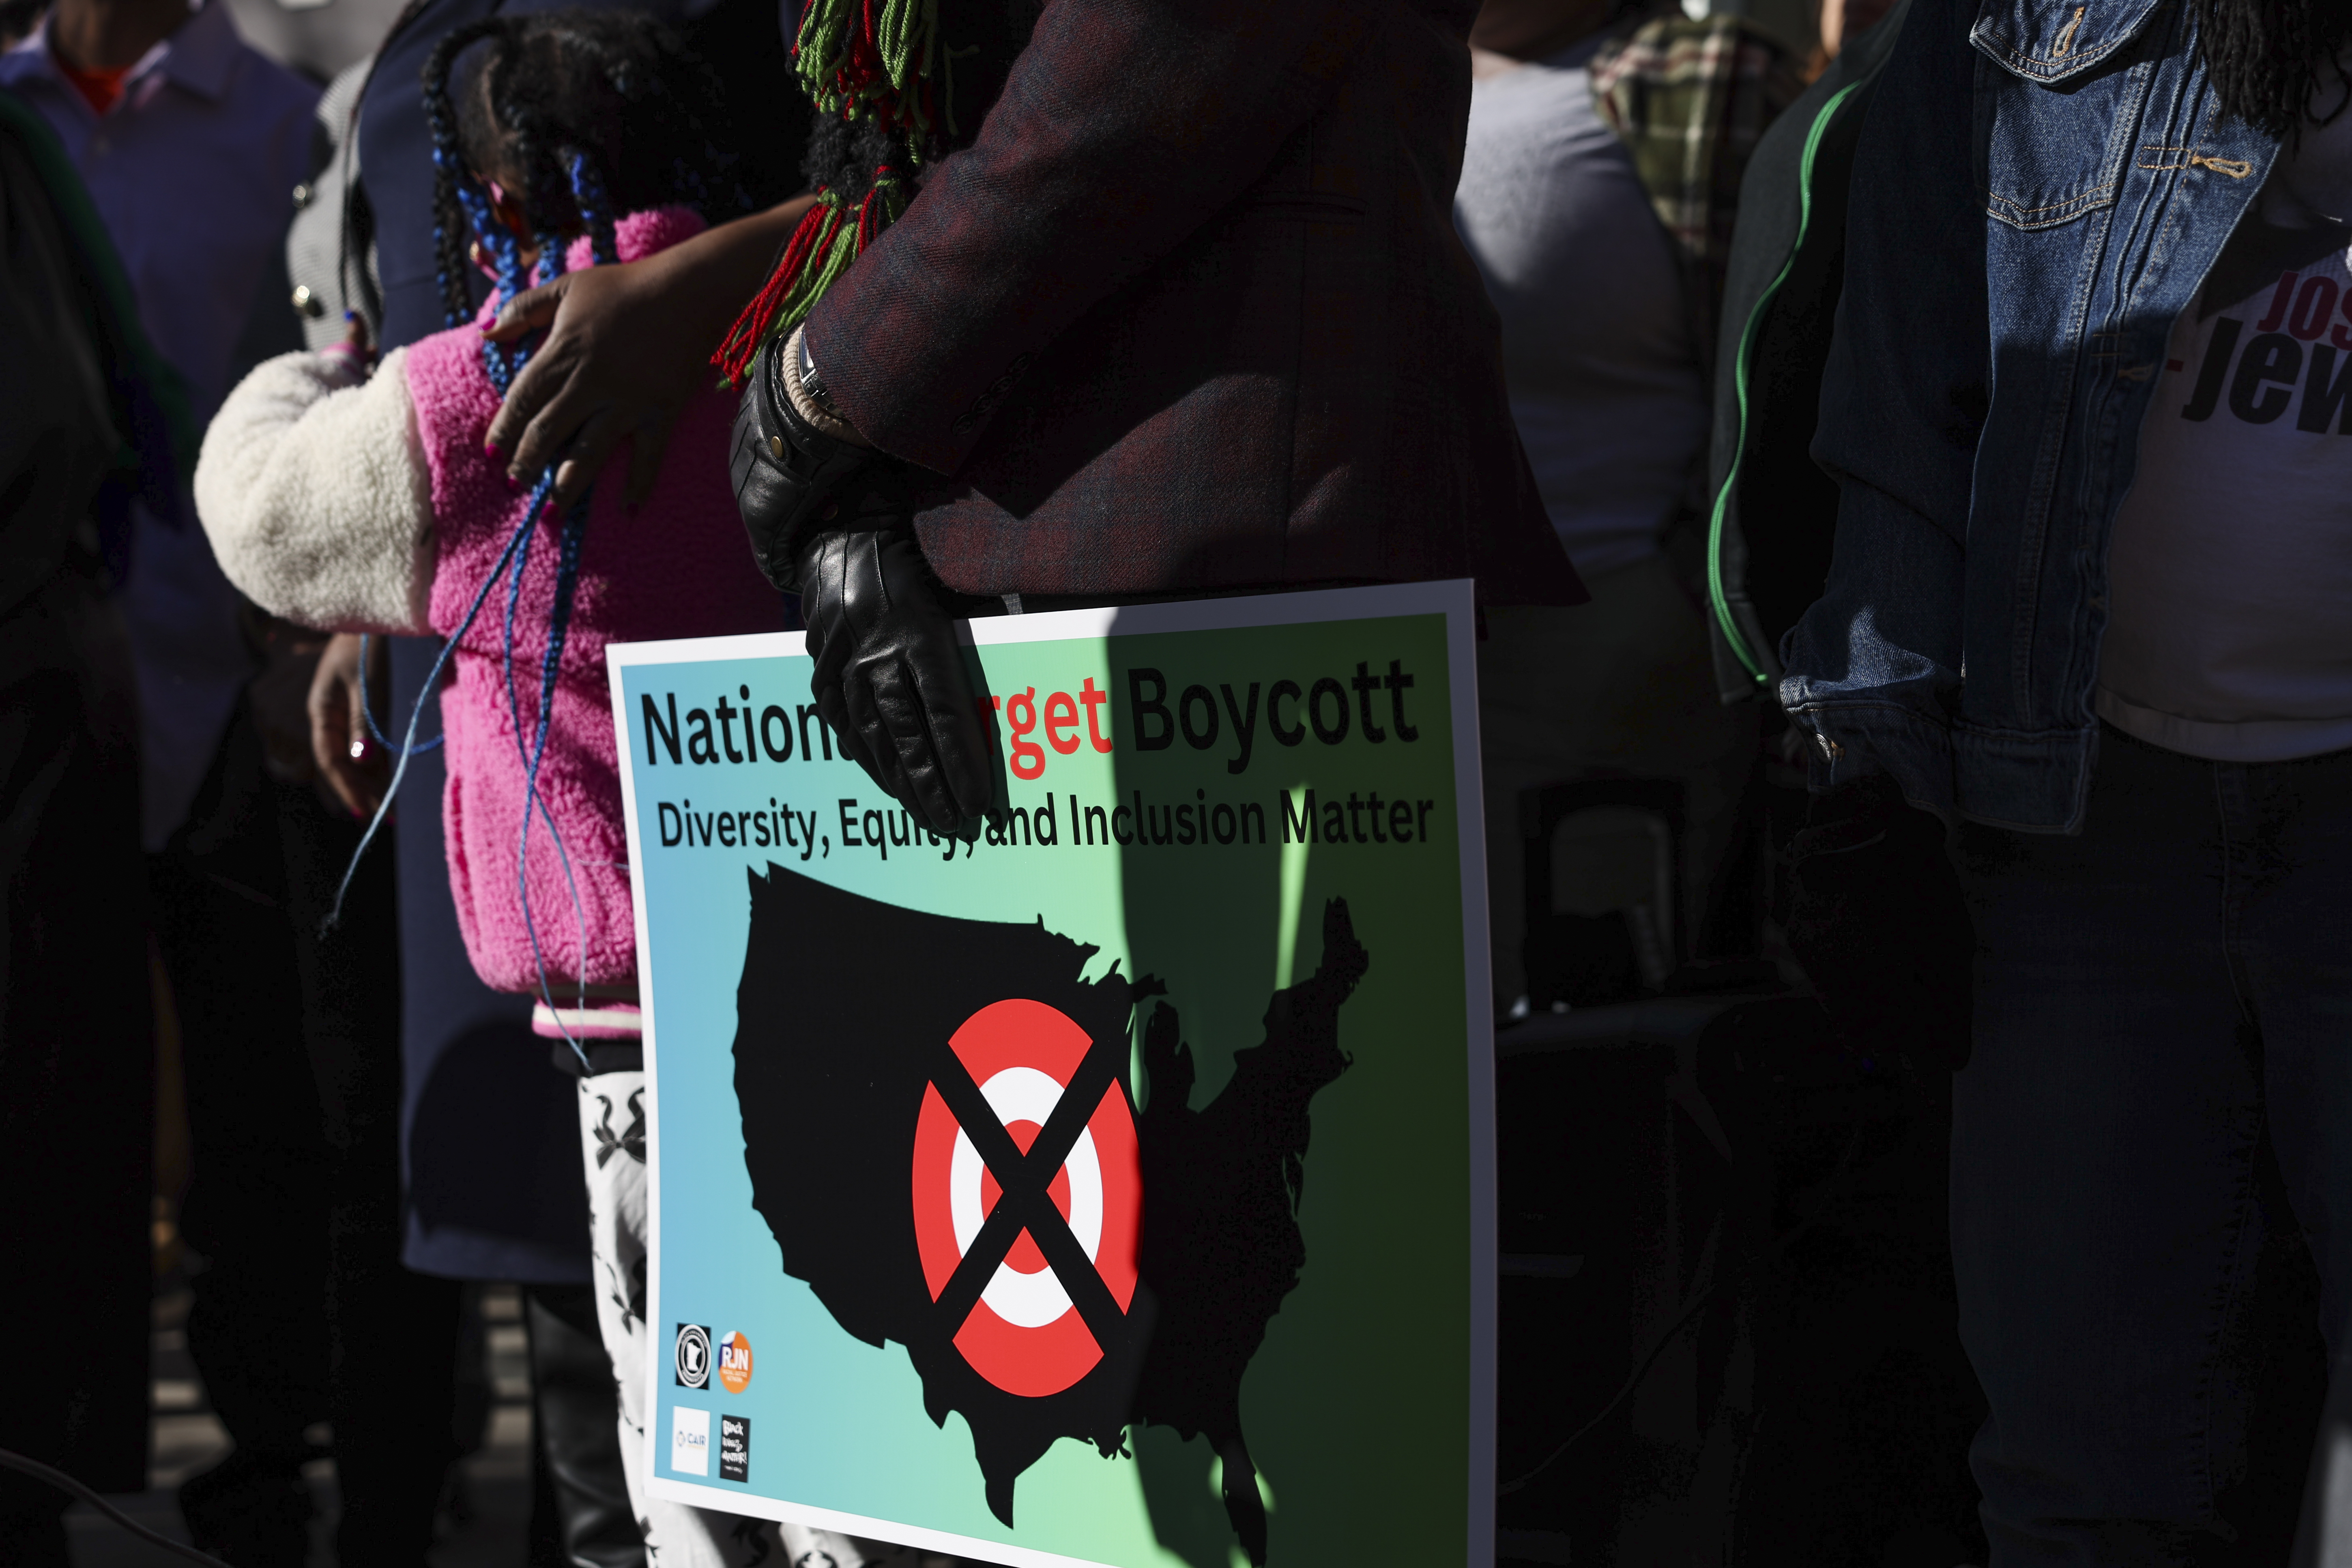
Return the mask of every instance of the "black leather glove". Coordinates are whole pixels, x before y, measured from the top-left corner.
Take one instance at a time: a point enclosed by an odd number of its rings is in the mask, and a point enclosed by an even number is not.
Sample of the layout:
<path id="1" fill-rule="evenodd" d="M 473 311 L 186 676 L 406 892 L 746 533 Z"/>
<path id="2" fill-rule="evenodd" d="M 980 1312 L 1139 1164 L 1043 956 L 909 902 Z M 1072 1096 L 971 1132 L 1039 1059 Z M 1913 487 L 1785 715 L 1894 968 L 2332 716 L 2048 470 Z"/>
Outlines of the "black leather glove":
<path id="1" fill-rule="evenodd" d="M 970 839 L 994 804 L 994 757 L 964 656 L 906 515 L 862 517 L 858 525 L 811 533 L 800 550 L 798 577 L 815 662 L 811 685 L 816 706 L 848 753 L 886 790 L 939 834 Z"/>
<path id="2" fill-rule="evenodd" d="M 845 510 L 861 510 L 872 489 L 903 489 L 896 462 L 870 447 L 857 446 L 821 431 L 795 408 L 781 378 L 791 371 L 785 351 L 791 338 L 772 338 L 753 361 L 733 423 L 730 450 L 730 477 L 758 564 L 772 583 L 784 593 L 799 593 L 799 548 L 809 533 L 837 520 Z"/>
<path id="3" fill-rule="evenodd" d="M 1806 827 L 1791 839 L 1782 858 L 1791 875 L 1787 938 L 1832 1022 L 1854 1049 L 1873 1055 L 1901 1051 L 1925 1063 L 1958 1068 L 1968 1061 L 1972 1008 L 1973 927 L 1945 847 L 1945 827 L 1936 816 L 1906 804 L 1891 780 L 1878 774 L 1812 797 Z"/>
<path id="4" fill-rule="evenodd" d="M 784 384 L 789 339 L 778 338 L 763 350 L 751 369 L 734 424 L 730 472 L 755 555 L 767 576 L 782 590 L 799 593 L 814 662 L 811 695 L 845 754 L 861 764 L 876 783 L 935 832 L 970 840 L 995 801 L 994 755 L 963 653 L 912 528 L 906 468 L 894 458 L 824 433 L 800 413 Z"/>

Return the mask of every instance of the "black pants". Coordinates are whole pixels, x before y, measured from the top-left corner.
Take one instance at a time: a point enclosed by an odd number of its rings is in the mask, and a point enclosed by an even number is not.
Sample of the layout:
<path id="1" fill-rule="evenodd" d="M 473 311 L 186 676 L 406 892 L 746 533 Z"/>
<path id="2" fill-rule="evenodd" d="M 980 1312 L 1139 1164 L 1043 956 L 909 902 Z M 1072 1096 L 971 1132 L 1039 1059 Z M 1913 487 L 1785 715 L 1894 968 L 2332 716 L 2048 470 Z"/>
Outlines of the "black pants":
<path id="1" fill-rule="evenodd" d="M 593 1287 L 585 1285 L 531 1285 L 524 1292 L 532 1385 L 534 1493 L 529 1552 L 530 1568 L 644 1568 L 646 1559 L 642 1533 L 631 1508 L 622 1458 L 613 1363 L 601 1339 Z"/>
<path id="2" fill-rule="evenodd" d="M 138 833 L 139 775 L 130 668 L 118 620 L 92 582 L 64 572 L 47 588 L 0 617 L 0 1446 L 67 1470 L 101 1491 L 138 1490 L 146 1476 L 153 1051 Z M 64 1563 L 63 1494 L 15 1472 L 0 1472 L 0 1563 Z"/>
<path id="3" fill-rule="evenodd" d="M 2352 1378 L 2352 1060 L 2345 1044 L 2352 1006 L 2352 751 L 2272 763 L 2216 763 L 2169 752 L 2105 728 L 2080 835 L 2024 834 L 1969 824 L 1958 838 L 1977 942 L 1972 1059 L 1955 1079 L 1950 1209 L 1961 1336 L 1991 1405 L 1971 1455 L 1994 1564 L 2284 1563 L 2325 1387 Z"/>
<path id="4" fill-rule="evenodd" d="M 206 1264 L 195 1279 L 188 1344 L 216 1412 L 247 1464 L 299 1466 L 307 1425 L 330 1420 L 342 1506 L 337 1556 L 343 1568 L 423 1563 L 451 1445 L 458 1286 L 402 1268 L 398 976 L 391 846 L 379 842 L 361 867 L 332 933 L 320 929 L 361 831 L 310 788 L 270 778 L 252 716 L 241 706 L 186 826 L 152 867 L 158 927 L 179 1013 L 193 1151 L 193 1174 L 181 1229 Z"/>

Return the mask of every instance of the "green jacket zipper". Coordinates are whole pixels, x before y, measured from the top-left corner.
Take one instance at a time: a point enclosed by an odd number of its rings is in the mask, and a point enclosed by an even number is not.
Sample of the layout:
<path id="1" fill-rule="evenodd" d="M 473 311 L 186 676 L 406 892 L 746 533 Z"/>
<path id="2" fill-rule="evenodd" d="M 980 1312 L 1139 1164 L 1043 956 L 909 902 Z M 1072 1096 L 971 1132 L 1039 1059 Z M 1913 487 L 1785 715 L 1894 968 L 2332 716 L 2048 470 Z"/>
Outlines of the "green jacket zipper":
<path id="1" fill-rule="evenodd" d="M 1751 310 L 1744 325 L 1734 368 L 1739 437 L 1731 468 L 1714 501 L 1708 531 L 1707 573 L 1711 606 L 1730 649 L 1760 687 L 1769 680 L 1760 654 L 1751 646 L 1733 616 L 1725 588 L 1723 574 L 1724 532 L 1729 500 L 1744 465 L 1748 405 L 1750 361 L 1762 319 L 1788 279 L 1807 237 L 1813 198 L 1813 172 L 1819 148 L 1829 126 L 1848 98 L 1866 83 L 1858 80 L 1841 89 L 1827 100 L 1809 128 L 1800 161 L 1800 222 L 1788 258 Z"/>

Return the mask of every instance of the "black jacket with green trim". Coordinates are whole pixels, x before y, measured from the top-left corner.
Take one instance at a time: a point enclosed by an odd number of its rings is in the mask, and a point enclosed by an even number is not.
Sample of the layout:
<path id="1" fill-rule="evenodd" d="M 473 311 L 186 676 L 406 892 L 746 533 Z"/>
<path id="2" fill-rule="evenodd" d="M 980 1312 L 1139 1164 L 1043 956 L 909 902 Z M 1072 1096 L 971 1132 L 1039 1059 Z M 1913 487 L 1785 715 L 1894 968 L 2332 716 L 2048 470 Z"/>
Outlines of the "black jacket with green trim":
<path id="1" fill-rule="evenodd" d="M 1852 41 L 1812 85 L 1767 130 L 1746 170 L 1727 274 L 1716 382 L 1707 562 L 1714 664 L 1724 701 L 1753 700 L 1779 680 L 1779 640 L 1819 595 L 1827 577 L 1839 504 L 1839 489 L 1811 458 L 1822 382 L 1843 284 L 1849 179 L 1872 91 L 1904 24 L 1910 0 L 1903 0 L 1880 23 Z"/>

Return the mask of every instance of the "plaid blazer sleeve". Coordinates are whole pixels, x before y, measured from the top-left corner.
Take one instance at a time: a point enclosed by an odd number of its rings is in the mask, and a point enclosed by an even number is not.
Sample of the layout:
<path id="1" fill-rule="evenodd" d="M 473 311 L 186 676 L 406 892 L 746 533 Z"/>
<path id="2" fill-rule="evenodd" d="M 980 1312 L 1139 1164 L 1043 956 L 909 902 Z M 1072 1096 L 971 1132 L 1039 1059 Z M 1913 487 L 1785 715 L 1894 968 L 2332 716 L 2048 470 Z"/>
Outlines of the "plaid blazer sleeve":
<path id="1" fill-rule="evenodd" d="M 808 322 L 808 342 L 835 399 L 860 431 L 885 450 L 942 473 L 954 472 L 1031 358 L 1111 289 L 1169 252 L 1266 171 L 1288 136 L 1315 114 L 1336 88 L 1381 7 L 1356 0 L 1050 0 L 973 144 L 940 163 L 908 210 L 829 291 Z"/>

